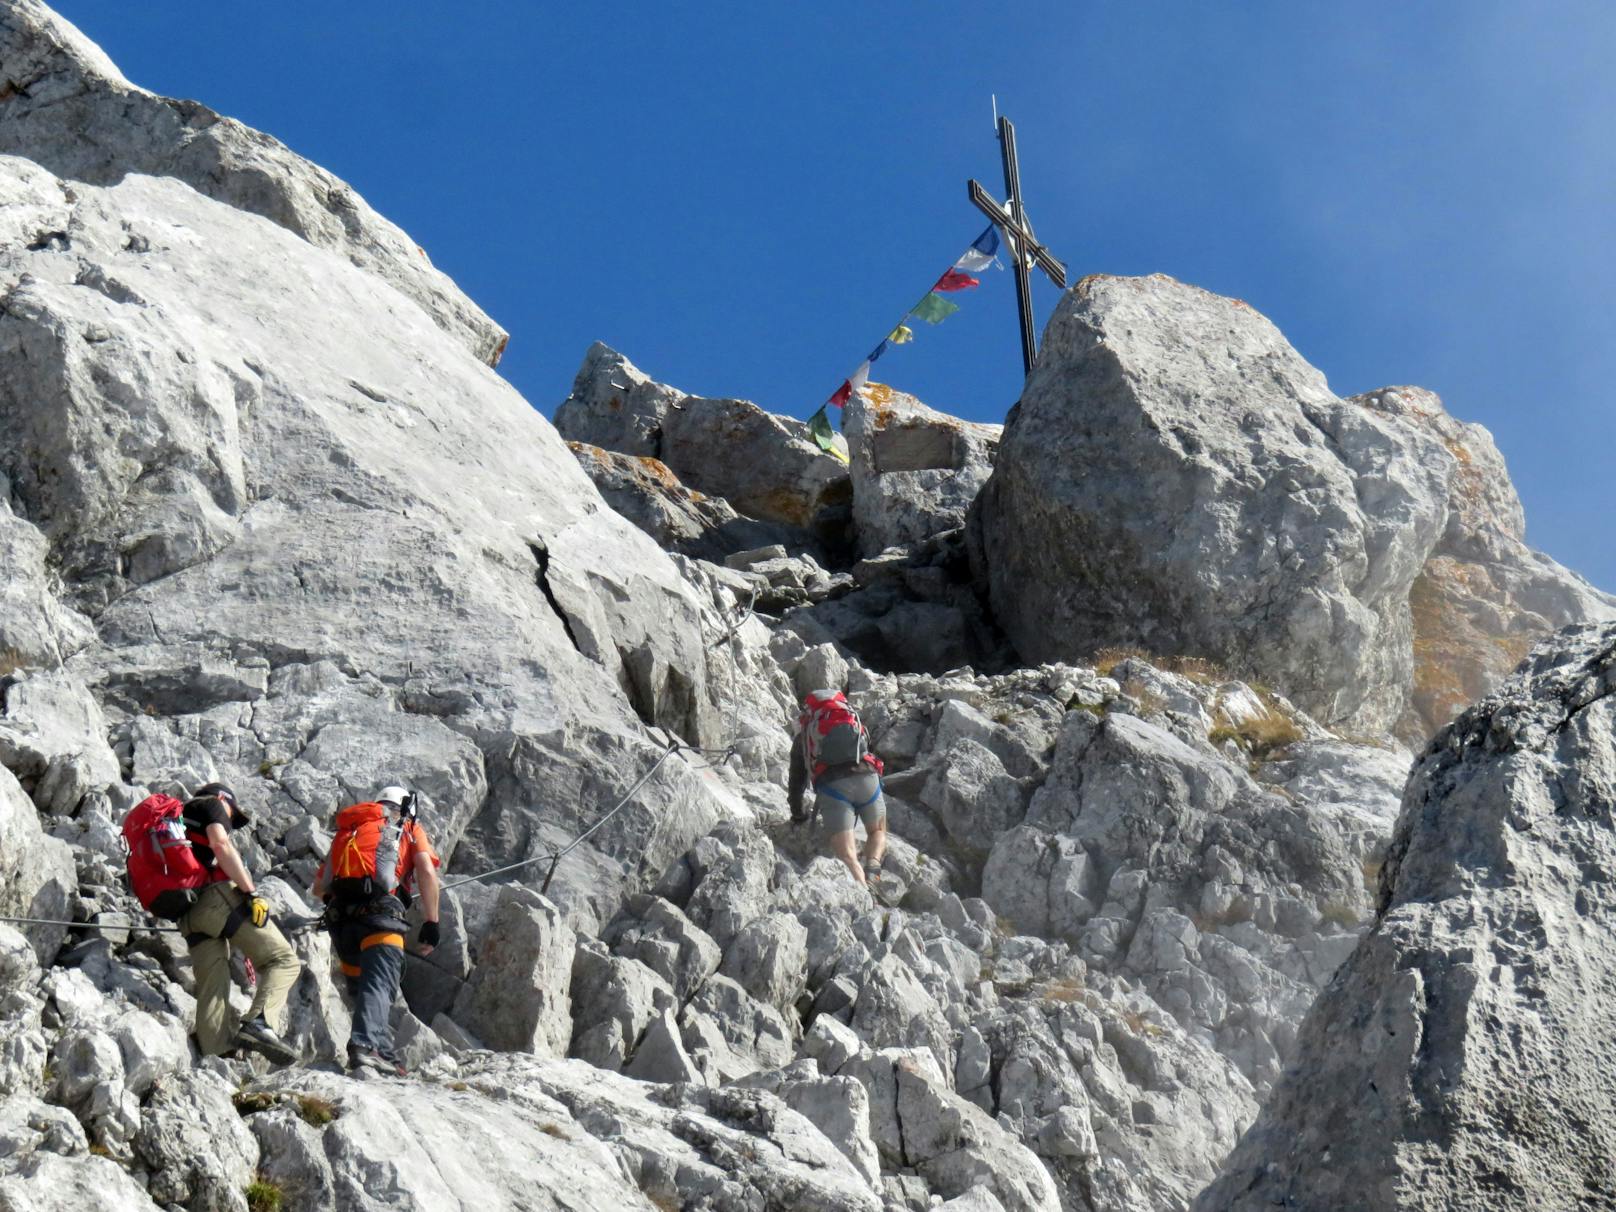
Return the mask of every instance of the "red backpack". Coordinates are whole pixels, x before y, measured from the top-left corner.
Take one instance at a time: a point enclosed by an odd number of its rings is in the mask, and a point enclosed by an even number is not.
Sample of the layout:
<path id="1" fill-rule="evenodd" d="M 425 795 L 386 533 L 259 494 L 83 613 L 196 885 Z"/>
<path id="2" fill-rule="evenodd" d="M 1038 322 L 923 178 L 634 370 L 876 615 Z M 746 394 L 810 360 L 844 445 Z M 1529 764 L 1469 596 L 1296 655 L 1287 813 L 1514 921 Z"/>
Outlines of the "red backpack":
<path id="1" fill-rule="evenodd" d="M 810 692 L 804 699 L 803 710 L 798 721 L 804 735 L 808 765 L 815 782 L 833 768 L 868 765 L 879 774 L 883 768 L 882 762 L 869 749 L 867 731 L 841 691 L 827 689 Z"/>
<path id="2" fill-rule="evenodd" d="M 176 920 L 189 911 L 199 890 L 209 882 L 209 874 L 196 857 L 182 819 L 183 803 L 169 795 L 153 794 L 132 809 L 123 821 L 122 832 L 127 852 L 126 868 L 133 892 L 144 908 L 163 919 Z"/>

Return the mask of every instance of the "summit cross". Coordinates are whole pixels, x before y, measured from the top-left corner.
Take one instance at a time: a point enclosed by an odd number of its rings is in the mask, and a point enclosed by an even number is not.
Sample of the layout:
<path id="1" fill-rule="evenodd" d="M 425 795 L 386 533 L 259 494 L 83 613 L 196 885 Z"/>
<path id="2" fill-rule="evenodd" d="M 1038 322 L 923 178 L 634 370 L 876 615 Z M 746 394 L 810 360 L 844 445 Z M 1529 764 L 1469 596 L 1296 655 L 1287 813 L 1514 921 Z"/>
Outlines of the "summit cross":
<path id="1" fill-rule="evenodd" d="M 1030 272 L 1035 263 L 1060 290 L 1066 286 L 1066 269 L 1037 239 L 1027 218 L 1021 195 L 1014 129 L 1009 119 L 1001 115 L 998 119 L 998 132 L 1008 202 L 1001 204 L 974 178 L 968 182 L 969 198 L 1001 231 L 1014 259 L 1024 370 L 1030 374 L 1038 359 L 1037 337 L 1034 325 L 1030 284 Z"/>

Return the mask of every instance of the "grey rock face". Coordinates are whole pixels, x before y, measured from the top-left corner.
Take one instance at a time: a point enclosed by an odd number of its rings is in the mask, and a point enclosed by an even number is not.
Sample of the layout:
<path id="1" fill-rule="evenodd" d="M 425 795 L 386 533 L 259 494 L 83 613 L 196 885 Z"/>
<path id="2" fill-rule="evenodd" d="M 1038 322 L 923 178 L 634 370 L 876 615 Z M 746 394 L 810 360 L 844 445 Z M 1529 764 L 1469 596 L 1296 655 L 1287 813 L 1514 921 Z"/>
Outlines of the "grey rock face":
<path id="1" fill-rule="evenodd" d="M 20 85 L 0 100 L 0 151 L 25 156 L 59 176 L 109 186 L 131 173 L 174 178 L 237 209 L 259 215 L 389 283 L 481 361 L 496 363 L 508 335 L 460 292 L 405 233 L 379 215 L 345 183 L 288 150 L 276 140 L 194 102 L 160 97 L 129 83 L 98 47 L 38 0 L 17 0 L 0 13 L 0 55 L 10 79 Z"/>
<path id="2" fill-rule="evenodd" d="M 535 804 L 558 805 L 590 820 L 657 756 L 642 723 L 668 725 L 691 740 L 717 739 L 701 626 L 706 609 L 662 553 L 603 505 L 549 425 L 408 301 L 353 264 L 169 178 L 123 175 L 114 186 L 71 185 L 21 157 L 0 157 L 8 193 L 60 210 L 71 248 L 30 236 L 0 250 L 0 280 L 11 302 L 0 325 L 0 472 L 8 477 L 12 509 L 48 541 L 62 594 L 96 619 L 102 643 L 78 652 L 71 671 L 100 698 L 114 730 L 124 730 L 129 774 L 188 785 L 226 777 L 253 802 L 323 816 L 345 789 L 340 781 L 403 778 L 386 760 L 440 770 L 434 759 L 458 741 L 447 779 L 491 820 L 475 829 L 474 861 L 528 857 Z M 302 753 L 320 706 L 279 712 L 273 734 L 249 707 L 281 683 L 283 698 L 349 690 L 349 704 L 369 696 L 369 762 L 329 709 L 326 741 Z M 656 808 L 686 814 L 688 832 L 663 838 L 655 867 L 711 826 L 722 806 L 676 764 L 650 787 Z M 615 862 L 630 869 L 641 857 L 647 829 L 599 836 Z M 584 762 L 558 752 L 563 727 L 604 737 Z M 385 753 L 370 725 L 394 715 Z M 450 856 L 465 820 L 438 834 Z M 286 290 L 302 291 L 298 308 L 283 306 Z"/>
<path id="3" fill-rule="evenodd" d="M 1287 1206 L 1377 1210 L 1497 1206 L 1594 1207 L 1614 1201 L 1611 1074 L 1616 1058 L 1616 1022 L 1612 1022 L 1612 907 L 1603 875 L 1616 865 L 1608 792 L 1616 773 L 1616 625 L 1571 628 L 1546 641 L 1498 691 L 1462 714 L 1432 741 L 1411 778 L 1381 878 L 1381 907 L 1374 927 L 1309 1013 L 1293 1067 L 1197 1209 Z"/>
<path id="4" fill-rule="evenodd" d="M 43 833 L 33 804 L 11 772 L 0 765 L 0 912 L 10 916 L 71 920 L 71 899 L 79 883 L 68 845 Z M 16 928 L 30 941 L 40 962 L 48 965 L 66 937 L 65 927 L 23 924 Z"/>
<path id="5" fill-rule="evenodd" d="M 530 1052 L 543 1056 L 564 1056 L 572 1034 L 570 989 L 575 937 L 553 904 L 530 889 L 512 886 L 502 890 L 470 978 L 456 1001 L 453 1017 L 492 1048 Z"/>
<path id="6" fill-rule="evenodd" d="M 979 560 L 999 619 L 1025 660 L 1075 659 L 1109 645 L 1136 645 L 1150 652 L 1208 657 L 1277 686 L 1323 722 L 1374 731 L 1393 724 L 1406 705 L 1412 665 L 1408 592 L 1446 523 L 1446 490 L 1454 460 L 1427 431 L 1339 399 L 1271 324 L 1246 305 L 1160 277 L 1138 278 L 1086 278 L 1064 297 L 1045 334 L 1042 359 L 1006 428 L 993 475 L 979 499 Z"/>
<path id="7" fill-rule="evenodd" d="M 934 410 L 906 394 L 882 387 L 850 399 L 844 410 L 843 427 L 848 444 L 853 483 L 853 512 L 861 551 L 870 556 L 890 547 L 906 546 L 963 525 L 970 505 L 990 474 L 1001 431 L 1001 426 L 966 422 Z"/>
<path id="8" fill-rule="evenodd" d="M 1385 388 L 1353 398 L 1352 403 L 1425 429 L 1442 442 L 1455 459 L 1447 526 L 1411 590 L 1415 652 L 1413 702 L 1399 732 L 1418 744 L 1465 707 L 1494 688 L 1542 637 L 1567 624 L 1616 618 L 1616 599 L 1593 588 L 1581 577 L 1525 543 L 1525 517 L 1501 455 L 1486 428 L 1453 419 L 1433 392 L 1407 386 Z"/>
<path id="9" fill-rule="evenodd" d="M 808 531 L 793 526 L 741 516 L 727 500 L 687 488 L 665 464 L 652 456 L 625 454 L 574 440 L 568 446 L 610 507 L 638 527 L 667 551 L 718 562 L 735 553 L 782 542 L 799 548 L 814 541 Z"/>
<path id="10" fill-rule="evenodd" d="M 650 379 L 619 353 L 598 342 L 587 353 L 568 398 L 556 411 L 555 424 L 564 438 L 635 456 L 648 456 L 665 464 L 684 485 L 710 496 L 719 496 L 747 517 L 799 527 L 813 527 L 824 510 L 848 506 L 852 495 L 846 466 L 814 445 L 803 422 L 769 413 L 747 401 L 694 397 Z"/>

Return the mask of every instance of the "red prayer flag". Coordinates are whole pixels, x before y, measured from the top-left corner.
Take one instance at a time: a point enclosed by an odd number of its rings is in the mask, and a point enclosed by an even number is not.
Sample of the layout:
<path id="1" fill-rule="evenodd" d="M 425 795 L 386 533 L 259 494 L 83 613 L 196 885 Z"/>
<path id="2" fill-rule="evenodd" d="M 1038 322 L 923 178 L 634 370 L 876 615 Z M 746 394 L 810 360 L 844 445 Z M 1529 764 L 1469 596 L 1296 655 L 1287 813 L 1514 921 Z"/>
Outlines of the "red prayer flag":
<path id="1" fill-rule="evenodd" d="M 844 406 L 850 397 L 852 386 L 850 380 L 844 380 L 835 393 L 828 399 L 827 403 L 840 408 Z"/>
<path id="2" fill-rule="evenodd" d="M 973 288 L 980 284 L 980 280 L 954 268 L 950 268 L 937 282 L 932 289 L 938 292 L 953 292 Z"/>

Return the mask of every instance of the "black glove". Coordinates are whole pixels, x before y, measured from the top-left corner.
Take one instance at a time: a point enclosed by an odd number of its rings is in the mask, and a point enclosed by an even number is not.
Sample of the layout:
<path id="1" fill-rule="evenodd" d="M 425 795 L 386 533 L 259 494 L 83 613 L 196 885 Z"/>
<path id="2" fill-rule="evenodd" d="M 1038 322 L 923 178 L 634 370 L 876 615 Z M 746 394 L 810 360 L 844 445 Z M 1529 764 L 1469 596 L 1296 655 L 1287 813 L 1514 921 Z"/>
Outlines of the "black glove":
<path id="1" fill-rule="evenodd" d="M 418 940 L 419 945 L 435 947 L 440 943 L 440 927 L 438 921 L 425 921 L 419 930 Z"/>

